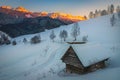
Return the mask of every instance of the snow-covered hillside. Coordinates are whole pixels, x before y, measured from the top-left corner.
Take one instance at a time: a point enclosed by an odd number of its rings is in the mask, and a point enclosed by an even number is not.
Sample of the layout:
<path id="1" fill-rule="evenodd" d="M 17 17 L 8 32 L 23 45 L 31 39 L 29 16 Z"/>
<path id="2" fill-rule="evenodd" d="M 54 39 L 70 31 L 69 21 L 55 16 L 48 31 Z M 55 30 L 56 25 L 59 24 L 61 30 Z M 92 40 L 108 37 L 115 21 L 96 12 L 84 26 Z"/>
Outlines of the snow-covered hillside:
<path id="1" fill-rule="evenodd" d="M 41 43 L 37 44 L 30 44 L 30 42 L 28 42 L 25 44 L 22 42 L 23 38 L 27 38 L 27 40 L 28 40 L 36 34 L 27 35 L 15 38 L 15 39 L 18 43 L 18 44 L 14 46 L 12 45 L 6 45 L 0 46 L 0 80 L 54 80 L 52 79 L 57 80 L 119 80 L 120 78 L 119 73 L 120 75 L 120 40 L 119 36 L 120 30 L 120 19 L 117 18 L 117 14 L 116 17 L 116 24 L 112 27 L 110 24 L 110 17 L 113 15 L 106 15 L 108 16 L 104 16 L 94 19 L 89 19 L 91 20 L 83 21 L 79 22 L 80 30 L 80 36 L 77 37 L 77 41 L 81 41 L 83 36 L 88 35 L 88 42 L 84 45 L 88 45 L 100 46 L 106 50 L 110 52 L 110 58 L 108 62 L 108 67 L 104 69 L 98 71 L 83 75 L 71 74 L 64 73 L 65 64 L 60 60 L 61 58 L 64 54 L 66 50 L 69 46 L 70 45 L 65 42 L 62 42 L 61 44 L 61 39 L 59 38 L 59 34 L 61 30 L 65 30 L 68 32 L 68 36 L 67 41 L 73 41 L 73 39 L 71 36 L 71 32 L 73 25 L 73 24 L 66 26 L 62 26 L 58 28 L 53 29 L 56 35 L 55 42 L 52 42 L 49 38 L 49 36 L 52 30 L 47 30 L 44 32 L 40 33 L 42 41 Z"/>

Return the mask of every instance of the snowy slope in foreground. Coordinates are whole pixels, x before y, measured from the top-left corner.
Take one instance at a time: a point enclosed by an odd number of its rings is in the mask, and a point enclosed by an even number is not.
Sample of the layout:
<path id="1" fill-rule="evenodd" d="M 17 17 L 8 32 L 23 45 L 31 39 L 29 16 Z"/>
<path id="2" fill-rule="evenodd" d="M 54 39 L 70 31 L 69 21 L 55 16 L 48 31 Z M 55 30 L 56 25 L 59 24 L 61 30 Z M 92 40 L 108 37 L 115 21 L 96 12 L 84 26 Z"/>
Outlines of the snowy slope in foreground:
<path id="1" fill-rule="evenodd" d="M 67 41 L 71 41 L 74 39 L 70 36 L 71 32 L 71 28 L 73 27 L 73 24 L 66 26 L 61 26 L 60 28 L 52 29 L 54 30 L 57 37 L 54 43 L 49 39 L 49 35 L 51 32 L 51 30 L 46 30 L 45 32 L 41 33 L 42 42 L 38 44 L 34 45 L 30 44 L 29 42 L 25 44 L 24 44 L 20 41 L 25 37 L 29 40 L 31 37 L 35 35 L 36 34 L 31 35 L 27 35 L 16 38 L 17 42 L 20 42 L 15 46 L 10 45 L 6 46 L 0 46 L 0 80 L 46 80 L 57 80 L 55 79 L 62 80 L 108 80 L 119 80 L 120 78 L 119 73 L 120 75 L 120 62 L 119 64 L 120 56 L 120 40 L 119 36 L 120 30 L 120 24 L 118 18 L 114 27 L 111 27 L 110 23 L 110 19 L 111 15 L 107 15 L 109 16 L 98 17 L 100 18 L 93 19 L 86 21 L 79 22 L 79 25 L 81 29 L 81 35 L 77 38 L 79 42 L 81 40 L 82 36 L 87 35 L 88 35 L 88 43 L 85 45 L 91 44 L 95 46 L 95 45 L 99 45 L 103 47 L 102 48 L 106 49 L 106 51 L 110 51 L 110 57 L 109 63 L 107 68 L 102 70 L 99 70 L 95 72 L 84 75 L 68 74 L 66 74 L 62 72 L 65 67 L 65 65 L 60 59 L 63 55 L 67 48 L 69 47 L 67 43 L 61 43 L 59 37 L 59 32 L 64 29 L 67 30 L 69 35 L 68 36 Z"/>

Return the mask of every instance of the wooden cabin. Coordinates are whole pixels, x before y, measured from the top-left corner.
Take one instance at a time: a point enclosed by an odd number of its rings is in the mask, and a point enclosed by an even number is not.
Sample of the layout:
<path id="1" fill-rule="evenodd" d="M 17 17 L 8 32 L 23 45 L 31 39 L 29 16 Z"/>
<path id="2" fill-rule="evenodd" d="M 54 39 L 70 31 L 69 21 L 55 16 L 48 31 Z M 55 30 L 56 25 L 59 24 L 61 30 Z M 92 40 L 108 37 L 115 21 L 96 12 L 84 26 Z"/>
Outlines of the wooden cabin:
<path id="1" fill-rule="evenodd" d="M 71 73 L 75 73 L 82 74 L 94 71 L 98 69 L 101 69 L 106 67 L 106 65 L 105 61 L 109 60 L 108 59 L 108 56 L 103 54 L 100 54 L 100 52 L 104 52 L 105 51 L 101 48 L 103 47 L 99 48 L 99 47 L 97 48 L 101 50 L 97 50 L 96 48 L 96 46 L 91 46 L 91 47 L 83 45 L 77 45 L 79 44 L 75 45 L 77 44 L 70 46 L 65 53 L 61 59 L 63 63 L 64 62 L 66 65 L 66 72 Z M 101 51 L 99 52 L 96 51 Z M 98 53 L 99 55 L 96 54 Z M 95 48 L 96 50 L 94 50 Z"/>

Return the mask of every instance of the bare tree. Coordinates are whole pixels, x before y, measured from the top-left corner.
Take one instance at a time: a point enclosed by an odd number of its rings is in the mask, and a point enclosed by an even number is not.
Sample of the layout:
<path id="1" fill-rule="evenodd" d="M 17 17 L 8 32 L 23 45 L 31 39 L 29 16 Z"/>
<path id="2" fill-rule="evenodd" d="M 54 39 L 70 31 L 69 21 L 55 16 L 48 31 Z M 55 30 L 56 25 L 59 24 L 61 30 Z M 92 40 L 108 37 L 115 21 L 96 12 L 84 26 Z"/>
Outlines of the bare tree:
<path id="1" fill-rule="evenodd" d="M 54 39 L 56 36 L 53 30 L 52 31 L 49 37 L 50 37 L 51 41 L 52 39 L 54 43 Z"/>
<path id="2" fill-rule="evenodd" d="M 71 34 L 74 39 L 75 42 L 77 40 L 77 36 L 80 35 L 80 28 L 78 24 L 79 23 L 75 23 L 72 29 L 72 33 Z"/>

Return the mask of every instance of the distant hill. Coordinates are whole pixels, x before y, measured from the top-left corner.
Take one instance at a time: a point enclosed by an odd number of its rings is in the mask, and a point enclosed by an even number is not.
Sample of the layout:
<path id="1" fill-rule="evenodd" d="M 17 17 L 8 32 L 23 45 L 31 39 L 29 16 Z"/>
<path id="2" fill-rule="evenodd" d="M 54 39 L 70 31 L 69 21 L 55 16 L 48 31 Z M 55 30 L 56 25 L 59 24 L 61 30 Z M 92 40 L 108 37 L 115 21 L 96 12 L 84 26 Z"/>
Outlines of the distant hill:
<path id="1" fill-rule="evenodd" d="M 0 25 L 4 24 L 2 25 L 8 24 L 12 24 L 21 22 L 23 19 L 24 18 L 17 18 L 14 16 L 8 15 L 10 14 L 0 13 Z"/>
<path id="2" fill-rule="evenodd" d="M 1 25 L 0 30 L 8 34 L 9 36 L 14 37 L 20 36 L 23 35 L 36 33 L 44 31 L 46 29 L 50 29 L 58 27 L 62 25 L 66 25 L 69 23 L 66 23 L 58 19 L 53 19 L 49 17 L 38 17 L 36 18 L 27 18 L 23 19 L 23 21 L 18 23 L 12 24 Z"/>

